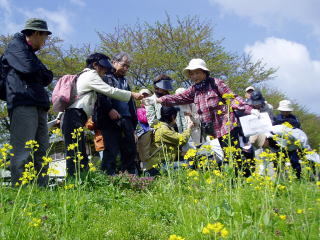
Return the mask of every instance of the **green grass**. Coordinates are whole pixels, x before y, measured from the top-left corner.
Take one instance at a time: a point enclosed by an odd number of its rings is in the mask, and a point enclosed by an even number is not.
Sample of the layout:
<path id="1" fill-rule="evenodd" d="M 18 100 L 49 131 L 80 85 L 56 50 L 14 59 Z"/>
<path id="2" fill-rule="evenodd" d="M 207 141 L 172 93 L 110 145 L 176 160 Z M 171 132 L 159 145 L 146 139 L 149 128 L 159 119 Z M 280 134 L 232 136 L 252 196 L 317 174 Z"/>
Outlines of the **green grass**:
<path id="1" fill-rule="evenodd" d="M 221 222 L 228 233 L 227 239 L 320 239 L 320 187 L 314 182 L 283 179 L 277 184 L 265 178 L 257 176 L 248 179 L 243 178 L 233 180 L 227 175 L 217 176 L 211 171 L 201 171 L 191 174 L 189 169 L 173 172 L 169 176 L 162 176 L 144 185 L 136 179 L 132 179 L 125 176 L 111 178 L 96 172 L 89 176 L 85 184 L 65 191 L 64 185 L 48 189 L 35 187 L 30 195 L 31 185 L 22 187 L 17 199 L 18 188 L 0 187 L 1 194 L 0 211 L 0 239 L 117 239 L 121 240 L 144 239 L 168 239 L 170 235 L 175 234 L 186 239 L 221 239 L 220 233 L 212 231 L 208 234 L 202 234 L 203 229 L 209 223 Z M 31 196 L 28 204 L 26 205 L 29 195 Z"/>

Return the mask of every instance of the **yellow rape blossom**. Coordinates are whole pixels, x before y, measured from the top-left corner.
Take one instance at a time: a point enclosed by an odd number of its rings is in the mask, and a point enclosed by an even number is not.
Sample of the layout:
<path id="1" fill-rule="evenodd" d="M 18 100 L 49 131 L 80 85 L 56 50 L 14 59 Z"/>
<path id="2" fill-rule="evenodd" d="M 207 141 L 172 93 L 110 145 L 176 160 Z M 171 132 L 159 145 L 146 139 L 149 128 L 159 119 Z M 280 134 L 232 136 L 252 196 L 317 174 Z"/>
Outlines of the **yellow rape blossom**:
<path id="1" fill-rule="evenodd" d="M 185 158 L 186 160 L 190 158 L 192 158 L 196 156 L 197 150 L 193 149 L 189 149 L 184 156 L 184 160 Z"/>
<path id="2" fill-rule="evenodd" d="M 169 236 L 168 240 L 184 240 L 186 239 L 179 236 L 175 235 L 177 234 L 173 234 Z"/>
<path id="3" fill-rule="evenodd" d="M 33 221 L 29 222 L 29 226 L 34 227 L 39 227 L 41 224 L 42 220 L 39 218 L 32 218 L 32 220 Z"/>
<path id="4" fill-rule="evenodd" d="M 229 234 L 229 233 L 226 228 L 223 228 L 220 233 L 222 238 L 226 238 Z"/>
<path id="5" fill-rule="evenodd" d="M 187 176 L 190 177 L 198 177 L 199 175 L 199 174 L 196 170 L 192 170 L 188 172 Z"/>
<path id="6" fill-rule="evenodd" d="M 279 215 L 279 218 L 282 220 L 286 220 L 287 216 L 286 218 L 286 215 Z"/>

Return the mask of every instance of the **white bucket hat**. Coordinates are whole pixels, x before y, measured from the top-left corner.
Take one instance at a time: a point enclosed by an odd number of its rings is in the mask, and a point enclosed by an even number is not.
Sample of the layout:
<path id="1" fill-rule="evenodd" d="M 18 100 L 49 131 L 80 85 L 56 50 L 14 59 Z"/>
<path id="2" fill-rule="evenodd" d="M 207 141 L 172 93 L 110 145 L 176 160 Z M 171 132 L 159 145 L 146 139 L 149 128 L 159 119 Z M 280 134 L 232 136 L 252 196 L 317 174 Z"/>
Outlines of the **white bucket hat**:
<path id="1" fill-rule="evenodd" d="M 282 111 L 293 111 L 293 109 L 291 101 L 287 100 L 283 100 L 279 102 L 279 108 L 278 106 L 277 110 Z"/>
<path id="2" fill-rule="evenodd" d="M 252 86 L 250 86 L 246 88 L 245 91 L 246 92 L 248 92 L 250 90 L 255 91 L 255 88 Z"/>
<path id="3" fill-rule="evenodd" d="M 150 95 L 148 96 L 152 95 L 152 92 L 148 89 L 141 89 L 139 92 L 139 93 L 145 95 L 143 94 L 148 95 Z"/>
<path id="4" fill-rule="evenodd" d="M 202 59 L 198 58 L 196 59 L 192 59 L 189 63 L 187 67 L 183 70 L 183 72 L 188 78 L 189 76 L 189 70 L 192 70 L 201 69 L 205 71 L 210 72 L 210 71 L 207 67 L 205 61 Z"/>

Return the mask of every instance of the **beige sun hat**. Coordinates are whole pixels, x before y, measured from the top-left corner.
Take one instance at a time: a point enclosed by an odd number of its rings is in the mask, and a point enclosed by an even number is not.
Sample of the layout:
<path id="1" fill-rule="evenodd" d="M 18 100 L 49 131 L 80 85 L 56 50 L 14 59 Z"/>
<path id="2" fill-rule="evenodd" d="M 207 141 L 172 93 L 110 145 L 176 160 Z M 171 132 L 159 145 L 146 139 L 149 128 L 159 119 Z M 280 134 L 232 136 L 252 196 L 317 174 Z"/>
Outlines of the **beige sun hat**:
<path id="1" fill-rule="evenodd" d="M 266 139 L 266 135 L 264 134 L 257 134 L 259 135 L 254 135 L 249 137 L 249 140 L 252 145 L 257 148 L 261 148 L 264 144 Z"/>
<path id="2" fill-rule="evenodd" d="M 292 105 L 291 101 L 287 100 L 283 100 L 279 102 L 279 108 L 278 106 L 277 110 L 282 111 L 292 111 L 294 110 Z"/>
<path id="3" fill-rule="evenodd" d="M 189 63 L 187 67 L 183 70 L 183 72 L 185 75 L 185 76 L 189 77 L 189 70 L 192 70 L 201 69 L 205 71 L 210 72 L 210 70 L 208 69 L 206 64 L 204 60 L 199 58 L 195 58 L 197 59 L 192 59 Z"/>

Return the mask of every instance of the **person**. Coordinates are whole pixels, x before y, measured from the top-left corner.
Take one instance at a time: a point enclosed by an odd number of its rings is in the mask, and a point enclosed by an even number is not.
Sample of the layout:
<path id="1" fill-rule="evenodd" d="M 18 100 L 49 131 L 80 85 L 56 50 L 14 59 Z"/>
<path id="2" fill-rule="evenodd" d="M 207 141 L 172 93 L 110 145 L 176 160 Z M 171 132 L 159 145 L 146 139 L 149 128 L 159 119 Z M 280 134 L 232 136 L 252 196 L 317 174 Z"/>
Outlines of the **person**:
<path id="1" fill-rule="evenodd" d="M 299 157 L 296 151 L 303 149 L 311 150 L 308 140 L 307 136 L 301 129 L 295 128 L 291 128 L 284 125 L 276 125 L 272 127 L 271 132 L 267 134 L 262 134 L 250 136 L 249 140 L 253 146 L 257 149 L 269 149 L 273 152 L 284 152 L 286 156 L 288 156 L 290 160 L 291 165 L 295 171 L 297 178 L 300 179 L 301 175 L 301 165 L 299 161 Z"/>
<path id="2" fill-rule="evenodd" d="M 106 172 L 109 175 L 116 175 L 116 158 L 120 153 L 121 159 L 121 171 L 124 172 L 126 171 L 131 174 L 137 174 L 137 169 L 135 161 L 136 154 L 135 133 L 137 122 L 136 106 L 132 97 L 128 102 L 115 99 L 111 99 L 108 97 L 101 94 L 98 94 L 95 122 L 97 123 L 97 128 L 101 130 L 105 145 L 101 165 L 101 170 Z M 107 75 L 103 77 L 103 80 L 111 86 L 121 90 L 131 91 L 127 80 L 125 77 L 132 61 L 131 57 L 126 52 L 120 52 L 113 57 L 112 64 L 116 72 Z M 144 94 L 138 93 L 142 96 Z"/>
<path id="3" fill-rule="evenodd" d="M 9 69 L 6 81 L 6 89 L 7 107 L 10 120 L 10 142 L 13 147 L 13 156 L 11 159 L 11 180 L 12 186 L 18 185 L 24 171 L 25 164 L 31 161 L 30 150 L 24 146 L 28 140 L 35 140 L 39 146 L 37 151 L 34 154 L 34 163 L 35 169 L 39 174 L 38 181 L 38 185 L 42 186 L 46 186 L 48 182 L 48 176 L 43 176 L 42 173 L 46 173 L 48 166 L 42 166 L 43 161 L 41 157 L 45 156 L 49 145 L 49 140 L 47 122 L 47 113 L 50 107 L 49 95 L 45 89 L 53 80 L 53 74 L 39 59 L 35 53 L 42 48 L 51 33 L 48 29 L 47 22 L 41 19 L 33 18 L 26 21 L 25 26 L 21 32 L 14 35 L 4 53 L 2 61 L 7 65 Z"/>
<path id="4" fill-rule="evenodd" d="M 245 91 L 245 101 L 248 102 L 251 96 L 251 95 L 255 90 L 256 89 L 252 86 L 250 86 L 246 88 Z"/>
<path id="5" fill-rule="evenodd" d="M 282 124 L 286 122 L 290 123 L 294 128 L 301 128 L 301 125 L 298 119 L 295 115 L 292 114 L 293 108 L 291 101 L 287 100 L 283 100 L 279 102 L 279 107 L 276 109 L 280 111 L 280 113 L 275 117 L 274 124 L 275 125 L 277 125 Z"/>
<path id="6" fill-rule="evenodd" d="M 186 130 L 187 128 L 187 123 L 191 121 L 195 124 L 194 125 L 192 129 L 191 138 L 190 140 L 196 145 L 199 145 L 202 141 L 201 136 L 200 121 L 198 113 L 197 113 L 195 104 L 191 103 L 193 104 L 181 105 L 177 106 L 179 107 L 180 111 L 178 111 L 177 119 L 176 120 L 178 129 L 180 133 Z M 179 88 L 174 92 L 177 94 L 183 93 L 186 89 L 184 88 Z"/>
<path id="7" fill-rule="evenodd" d="M 113 68 L 107 56 L 101 53 L 93 53 L 87 57 L 86 62 L 87 66 L 79 75 L 76 85 L 77 93 L 80 97 L 69 107 L 65 111 L 64 118 L 62 122 L 62 131 L 64 135 L 66 148 L 67 148 L 67 171 L 69 176 L 74 175 L 76 170 L 74 161 L 76 157 L 75 151 L 69 145 L 78 142 L 78 151 L 81 152 L 81 161 L 82 169 L 88 169 L 88 158 L 85 147 L 85 138 L 84 133 L 80 131 L 79 135 L 80 139 L 76 139 L 72 138 L 73 133 L 75 130 L 83 127 L 87 121 L 88 117 L 92 116 L 97 97 L 97 93 L 108 96 L 110 98 L 125 102 L 132 101 L 132 98 L 139 100 L 143 98 L 141 94 L 113 87 L 104 82 L 102 79 L 106 74 L 111 72 Z"/>
<path id="8" fill-rule="evenodd" d="M 137 116 L 139 124 L 139 125 L 137 128 L 140 133 L 140 135 L 150 130 L 150 126 L 149 126 L 146 112 L 145 105 L 142 103 L 138 109 L 137 107 Z M 152 96 L 152 94 L 150 90 L 146 89 L 142 89 L 138 92 L 141 93 L 144 97 L 148 97 Z"/>
<path id="9" fill-rule="evenodd" d="M 225 150 L 228 146 L 228 142 L 225 139 L 230 132 L 231 143 L 233 147 L 239 148 L 237 121 L 233 110 L 237 110 L 241 110 L 247 114 L 253 113 L 259 116 L 259 112 L 250 106 L 241 98 L 233 93 L 227 85 L 220 79 L 210 77 L 210 72 L 206 65 L 205 61 L 201 59 L 192 59 L 184 70 L 184 74 L 192 80 L 194 84 L 181 94 L 163 96 L 155 100 L 165 106 L 170 106 L 194 103 L 200 118 L 201 126 L 201 135 L 205 136 L 211 136 L 218 139 L 221 147 Z M 230 97 L 230 106 L 234 109 L 231 111 L 228 110 L 228 106 L 223 96 L 227 98 Z M 228 156 L 226 153 L 224 157 Z"/>
<path id="10" fill-rule="evenodd" d="M 154 100 L 162 96 L 167 95 L 170 93 L 168 92 L 173 90 L 172 83 L 172 79 L 168 76 L 164 74 L 160 74 L 155 78 L 153 82 L 154 90 L 154 94 L 149 98 Z M 149 126 L 151 127 L 158 122 L 161 116 L 161 104 L 160 104 L 153 100 L 153 104 L 149 104 L 149 105 L 145 104 L 146 108 L 147 117 Z"/>
<path id="11" fill-rule="evenodd" d="M 151 176 L 158 172 L 154 169 L 154 165 L 164 162 L 173 162 L 181 160 L 180 151 L 182 146 L 187 143 L 190 137 L 192 129 L 194 125 L 192 121 L 188 121 L 187 128 L 183 133 L 179 133 L 174 130 L 174 125 L 176 124 L 176 120 L 178 109 L 174 107 L 170 107 L 162 106 L 160 112 L 161 116 L 158 123 L 153 127 L 155 127 L 154 138 L 156 148 L 161 148 L 149 161 L 145 162 L 142 168 L 148 172 Z"/>
<path id="12" fill-rule="evenodd" d="M 257 109 L 260 113 L 264 112 L 268 113 L 269 116 L 272 122 L 274 121 L 273 108 L 273 106 L 267 102 L 260 91 L 253 91 L 251 94 L 250 99 L 246 102 L 250 105 L 255 109 Z"/>

